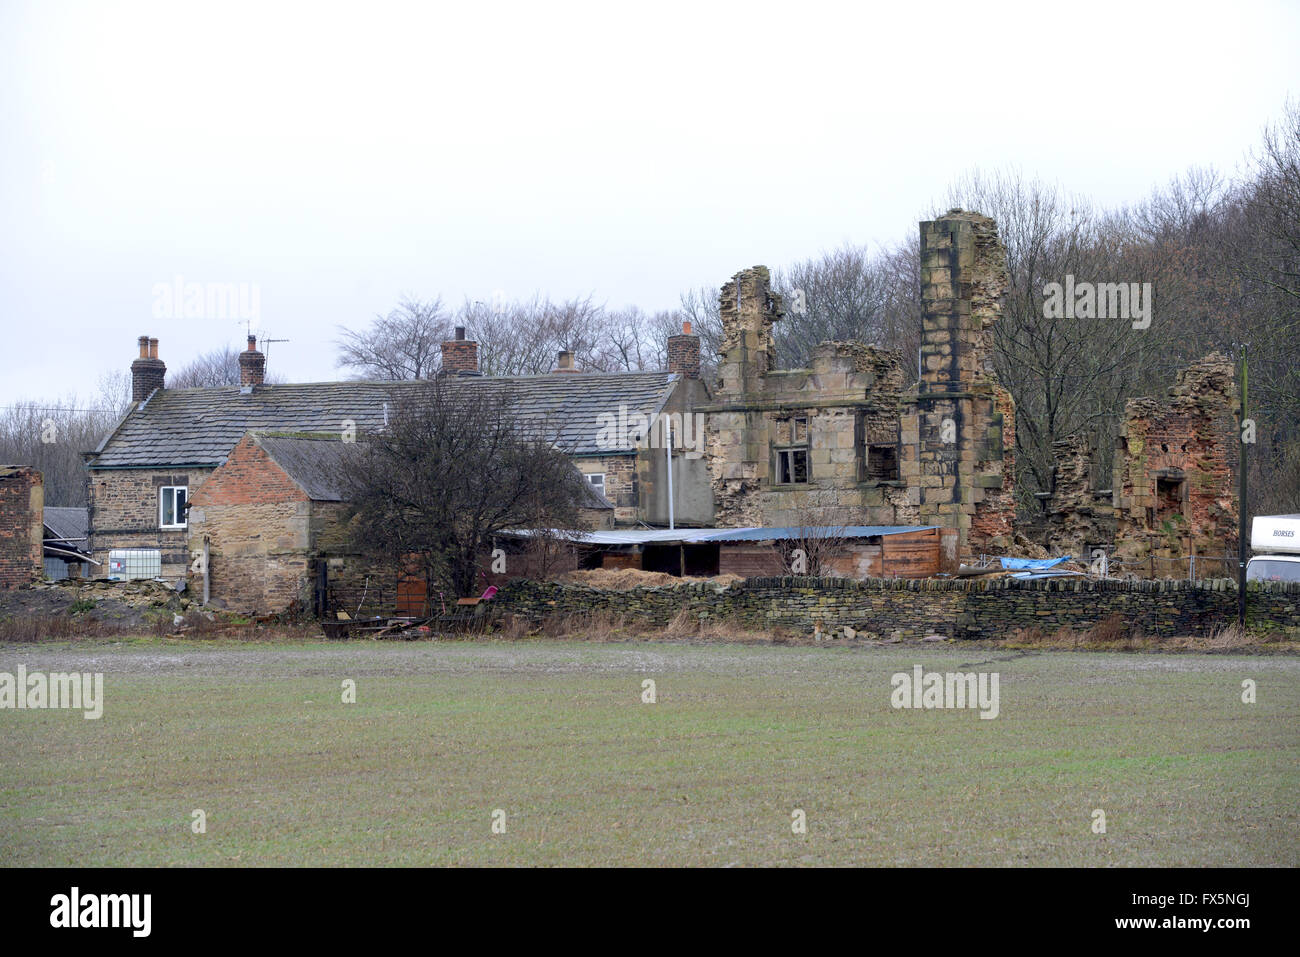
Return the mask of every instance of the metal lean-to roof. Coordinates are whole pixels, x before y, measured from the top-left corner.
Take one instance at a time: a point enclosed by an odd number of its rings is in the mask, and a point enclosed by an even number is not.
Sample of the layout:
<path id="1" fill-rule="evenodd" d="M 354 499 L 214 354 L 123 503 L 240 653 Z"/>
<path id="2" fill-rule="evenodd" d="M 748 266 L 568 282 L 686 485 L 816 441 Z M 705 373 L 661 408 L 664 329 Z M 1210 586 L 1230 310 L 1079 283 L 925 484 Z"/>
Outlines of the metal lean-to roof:
<path id="1" fill-rule="evenodd" d="M 931 530 L 939 526 L 850 526 L 846 527 L 755 527 L 724 529 L 712 528 L 677 529 L 635 529 L 562 532 L 565 538 L 581 544 L 619 546 L 654 544 L 690 544 L 782 540 L 825 537 L 851 539 L 869 538 Z M 528 531 L 512 531 L 501 534 L 529 538 L 535 533 Z"/>

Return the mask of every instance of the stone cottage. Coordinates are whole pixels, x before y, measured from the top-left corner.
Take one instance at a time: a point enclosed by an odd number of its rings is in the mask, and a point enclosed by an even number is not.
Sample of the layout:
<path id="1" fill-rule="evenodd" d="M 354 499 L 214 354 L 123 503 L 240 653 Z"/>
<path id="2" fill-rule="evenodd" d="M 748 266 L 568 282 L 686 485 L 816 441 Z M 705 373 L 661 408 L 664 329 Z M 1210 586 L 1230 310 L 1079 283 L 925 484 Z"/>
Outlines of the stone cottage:
<path id="1" fill-rule="evenodd" d="M 168 390 L 157 339 L 139 338 L 140 356 L 132 363 L 133 403 L 125 415 L 86 460 L 88 472 L 88 546 L 99 574 L 108 574 L 110 550 L 149 559 L 140 566 L 164 577 L 184 577 L 197 554 L 190 527 L 192 502 L 250 431 L 342 436 L 382 428 L 391 410 L 420 385 L 412 382 L 342 382 L 274 385 L 264 383 L 265 359 L 252 336 L 240 356 L 241 386 Z M 546 430 L 610 507 L 612 524 L 667 523 L 669 453 L 656 439 L 654 425 L 671 420 L 679 437 L 708 391 L 699 378 L 698 338 L 685 333 L 672 343 L 668 372 L 588 373 L 575 369 L 570 353 L 561 353 L 554 373 L 539 376 L 491 377 L 478 375 L 477 345 L 458 330 L 456 339 L 444 344 L 444 382 L 471 403 L 481 389 L 509 389 L 516 399 L 520 417 Z M 712 517 L 712 502 L 702 450 L 678 444 L 672 454 L 674 518 L 680 524 L 708 525 Z"/>

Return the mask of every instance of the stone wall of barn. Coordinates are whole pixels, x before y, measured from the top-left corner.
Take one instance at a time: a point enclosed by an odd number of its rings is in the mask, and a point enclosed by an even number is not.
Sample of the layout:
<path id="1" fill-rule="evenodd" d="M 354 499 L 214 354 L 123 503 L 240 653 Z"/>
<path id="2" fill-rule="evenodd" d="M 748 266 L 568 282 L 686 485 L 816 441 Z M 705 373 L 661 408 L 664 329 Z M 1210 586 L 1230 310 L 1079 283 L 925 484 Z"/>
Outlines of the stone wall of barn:
<path id="1" fill-rule="evenodd" d="M 210 596 L 213 605 L 246 614 L 270 614 L 308 606 L 311 501 L 283 471 L 247 434 L 233 449 L 226 463 L 212 474 L 191 499 L 189 538 L 189 577 L 192 594 L 202 595 L 201 566 L 193 567 L 207 541 Z"/>
<path id="2" fill-rule="evenodd" d="M 94 577 L 106 577 L 109 573 L 108 552 L 113 549 L 137 548 L 161 550 L 162 577 L 179 578 L 186 576 L 189 562 L 188 529 L 161 529 L 159 519 L 159 489 L 165 486 L 186 486 L 191 500 L 212 472 L 211 468 L 185 469 L 90 469 L 88 484 L 88 544 L 93 558 L 102 564 L 89 566 Z"/>
<path id="3" fill-rule="evenodd" d="M 0 466 L 0 589 L 23 587 L 40 580 L 43 575 L 43 528 L 44 490 L 42 473 L 35 468 L 24 466 Z"/>

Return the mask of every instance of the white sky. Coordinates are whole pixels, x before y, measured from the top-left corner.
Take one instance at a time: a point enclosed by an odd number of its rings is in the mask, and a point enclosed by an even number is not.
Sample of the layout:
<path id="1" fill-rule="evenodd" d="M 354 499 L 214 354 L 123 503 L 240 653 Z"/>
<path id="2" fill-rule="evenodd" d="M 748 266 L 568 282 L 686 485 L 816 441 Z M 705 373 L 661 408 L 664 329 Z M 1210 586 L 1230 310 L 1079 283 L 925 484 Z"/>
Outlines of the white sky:
<path id="1" fill-rule="evenodd" d="M 295 382 L 334 379 L 335 325 L 363 326 L 406 293 L 445 300 L 590 295 L 613 306 L 671 309 L 684 288 L 720 284 L 746 265 L 780 266 L 847 242 L 881 244 L 905 237 L 964 171 L 1014 166 L 1110 205 L 1134 201 L 1194 164 L 1233 172 L 1300 85 L 1300 3 L 951 3 L 810 3 L 487 4 L 69 3 L 0 1 L 0 320 L 4 328 L 0 402 L 94 391 L 100 373 L 130 365 L 137 335 L 154 335 L 171 370 L 210 349 L 243 341 L 237 320 L 154 318 L 154 285 L 173 281 L 258 284 L 262 330 L 291 342 L 271 346 L 270 366 Z"/>

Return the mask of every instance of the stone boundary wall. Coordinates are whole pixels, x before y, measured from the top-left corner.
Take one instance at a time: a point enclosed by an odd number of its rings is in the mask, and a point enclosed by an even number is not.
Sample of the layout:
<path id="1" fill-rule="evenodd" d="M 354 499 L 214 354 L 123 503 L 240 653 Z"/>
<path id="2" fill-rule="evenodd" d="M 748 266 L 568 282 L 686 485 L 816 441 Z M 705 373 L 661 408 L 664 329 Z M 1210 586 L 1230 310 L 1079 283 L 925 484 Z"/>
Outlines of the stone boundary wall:
<path id="1" fill-rule="evenodd" d="M 1062 626 L 1085 630 L 1117 612 L 1144 634 L 1161 637 L 1209 635 L 1215 628 L 1235 621 L 1237 592 L 1234 580 L 1091 581 L 1079 579 L 1031 580 L 827 579 L 789 578 L 751 578 L 724 588 L 707 582 L 616 591 L 569 583 L 516 580 L 508 583 L 494 599 L 504 610 L 535 620 L 556 614 L 569 615 L 601 611 L 663 626 L 684 609 L 700 621 L 723 619 L 754 626 L 811 632 L 818 623 L 824 632 L 848 627 L 884 638 L 919 638 L 933 633 L 956 638 L 1000 638 L 1019 628 L 1038 627 L 1050 634 Z M 1300 583 L 1253 583 L 1248 590 L 1248 624 L 1271 632 L 1300 632 Z"/>

